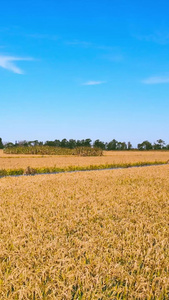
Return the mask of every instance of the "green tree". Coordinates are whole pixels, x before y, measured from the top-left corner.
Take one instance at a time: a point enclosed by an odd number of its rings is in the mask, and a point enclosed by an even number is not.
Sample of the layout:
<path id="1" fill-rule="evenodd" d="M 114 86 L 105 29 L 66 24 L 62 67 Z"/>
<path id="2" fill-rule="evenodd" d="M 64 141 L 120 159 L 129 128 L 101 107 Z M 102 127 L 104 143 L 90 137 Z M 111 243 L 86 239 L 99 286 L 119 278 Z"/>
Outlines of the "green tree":
<path id="1" fill-rule="evenodd" d="M 55 142 L 53 141 L 46 141 L 45 144 L 45 146 L 50 146 L 54 147 L 55 146 Z"/>
<path id="2" fill-rule="evenodd" d="M 60 147 L 61 144 L 60 140 L 57 139 L 53 142 L 55 142 L 55 145 L 56 147 Z"/>
<path id="3" fill-rule="evenodd" d="M 93 147 L 100 148 L 103 150 L 105 150 L 105 143 L 101 141 L 98 139 L 94 141 L 93 146 Z"/>
<path id="4" fill-rule="evenodd" d="M 63 148 L 67 148 L 68 147 L 68 143 L 67 139 L 62 139 L 60 147 L 61 146 Z"/>
<path id="5" fill-rule="evenodd" d="M 154 149 L 159 150 L 164 148 L 165 147 L 165 143 L 162 139 L 158 139 L 156 143 L 154 143 Z"/>
<path id="6" fill-rule="evenodd" d="M 14 147 L 15 145 L 11 142 L 7 142 L 9 143 L 5 143 L 4 147 L 7 148 Z"/>
<path id="7" fill-rule="evenodd" d="M 4 147 L 2 140 L 2 138 L 0 138 L 0 149 L 3 149 Z"/>
<path id="8" fill-rule="evenodd" d="M 151 150 L 153 148 L 151 143 L 150 142 L 146 140 L 146 141 L 141 142 L 143 143 L 138 144 L 138 150 Z"/>
<path id="9" fill-rule="evenodd" d="M 112 141 L 107 144 L 107 150 L 117 150 L 117 146 L 118 142 L 114 139 Z"/>
<path id="10" fill-rule="evenodd" d="M 29 146 L 29 142 L 25 140 L 21 141 L 18 141 L 18 146 L 20 146 L 23 147 L 21 146 L 28 147 Z"/>
<path id="11" fill-rule="evenodd" d="M 132 149 L 132 145 L 130 141 L 127 143 L 127 149 L 130 150 Z"/>
<path id="12" fill-rule="evenodd" d="M 118 151 L 119 150 L 126 150 L 127 148 L 127 146 L 125 142 L 118 142 L 116 147 Z"/>
<path id="13" fill-rule="evenodd" d="M 85 146 L 87 147 L 91 147 L 91 142 L 93 141 L 89 138 L 87 139 L 85 139 Z"/>
<path id="14" fill-rule="evenodd" d="M 82 145 L 82 144 L 81 140 L 77 140 L 76 143 L 76 147 L 81 147 Z"/>
<path id="15" fill-rule="evenodd" d="M 81 146 L 86 147 L 91 147 L 91 144 L 92 140 L 88 138 L 88 139 L 83 140 L 85 139 L 81 140 Z"/>
<path id="16" fill-rule="evenodd" d="M 69 139 L 68 144 L 68 148 L 72 149 L 76 148 L 76 140 L 72 139 Z"/>

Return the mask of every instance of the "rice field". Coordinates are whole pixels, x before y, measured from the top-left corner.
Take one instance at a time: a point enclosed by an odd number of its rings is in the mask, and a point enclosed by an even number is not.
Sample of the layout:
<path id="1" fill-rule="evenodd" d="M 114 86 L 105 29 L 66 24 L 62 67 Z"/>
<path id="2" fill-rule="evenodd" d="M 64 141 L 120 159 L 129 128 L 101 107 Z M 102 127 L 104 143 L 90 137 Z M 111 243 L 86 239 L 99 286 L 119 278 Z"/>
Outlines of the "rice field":
<path id="1" fill-rule="evenodd" d="M 64 300 L 83 299 L 111 300 L 120 299 L 169 299 L 169 165 L 130 169 L 98 171 L 79 173 L 73 173 L 13 178 L 0 178 L 0 299 L 53 299 Z"/>
<path id="2" fill-rule="evenodd" d="M 135 163 L 146 162 L 165 161 L 169 161 L 169 151 L 142 151 L 144 152 L 136 151 L 104 151 L 104 156 L 92 157 L 66 156 L 58 155 L 45 156 L 33 155 L 18 155 L 4 154 L 2 150 L 0 150 L 0 169 L 17 169 L 21 168 L 25 169 L 29 166 L 33 168 L 55 167 L 62 168 L 73 166 L 79 166 L 83 167 L 93 165 L 103 165 L 116 164 Z"/>

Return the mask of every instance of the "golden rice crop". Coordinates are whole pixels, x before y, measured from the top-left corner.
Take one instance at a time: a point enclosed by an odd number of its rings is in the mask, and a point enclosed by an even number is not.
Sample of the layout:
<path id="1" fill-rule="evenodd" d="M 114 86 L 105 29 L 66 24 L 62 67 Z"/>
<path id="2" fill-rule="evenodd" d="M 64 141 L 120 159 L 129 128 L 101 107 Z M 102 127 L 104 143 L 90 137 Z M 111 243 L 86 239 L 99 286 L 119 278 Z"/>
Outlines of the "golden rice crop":
<path id="1" fill-rule="evenodd" d="M 71 166 L 78 166 L 101 165 L 118 164 L 131 163 L 150 162 L 161 161 L 165 161 L 169 160 L 169 151 L 147 151 L 143 152 L 137 151 L 104 151 L 104 156 L 92 157 L 65 156 L 39 156 L 31 155 L 33 156 L 19 155 L 8 155 L 2 154 L 2 151 L 0 151 L 0 169 L 18 169 L 22 168 L 25 169 L 29 166 L 33 168 L 53 167 L 55 166 L 59 168 Z"/>
<path id="2" fill-rule="evenodd" d="M 102 300 L 111 299 L 169 299 L 169 165 L 134 169 L 98 171 L 79 173 L 36 176 L 13 178 L 0 178 L 0 295 L 0 299 L 49 299 L 70 300 L 77 299 L 81 300 L 92 299 Z"/>

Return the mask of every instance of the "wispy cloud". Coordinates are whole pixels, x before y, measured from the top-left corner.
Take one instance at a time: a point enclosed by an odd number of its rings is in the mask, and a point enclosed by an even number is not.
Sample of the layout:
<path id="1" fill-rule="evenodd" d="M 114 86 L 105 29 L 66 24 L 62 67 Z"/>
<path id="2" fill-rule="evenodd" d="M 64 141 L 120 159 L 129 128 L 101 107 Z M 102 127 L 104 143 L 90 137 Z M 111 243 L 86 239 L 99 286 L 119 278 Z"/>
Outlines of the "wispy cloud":
<path id="1" fill-rule="evenodd" d="M 67 45 L 78 46 L 86 48 L 92 47 L 94 45 L 90 42 L 83 41 L 77 40 L 73 40 L 71 41 L 65 41 L 66 46 Z"/>
<path id="2" fill-rule="evenodd" d="M 109 53 L 111 54 L 105 54 L 101 56 L 99 56 L 103 59 L 104 59 L 114 62 L 122 62 L 124 60 L 124 56 L 120 54 L 115 55 L 117 54 L 113 54 Z"/>
<path id="3" fill-rule="evenodd" d="M 109 46 L 105 45 L 99 45 L 99 44 L 88 41 L 78 40 L 79 39 L 68 40 L 64 40 L 57 35 L 53 35 L 40 33 L 34 33 L 32 34 L 26 34 L 26 36 L 35 39 L 43 39 L 56 41 L 68 46 L 85 48 L 92 49 L 96 49 L 104 51 L 117 51 L 116 47 Z M 118 55 L 111 56 L 113 57 L 109 59 L 115 61 L 120 61 L 122 60 L 122 56 L 117 54 Z"/>
<path id="4" fill-rule="evenodd" d="M 169 33 L 167 32 L 160 32 L 158 31 L 150 34 L 144 35 L 135 35 L 135 36 L 137 39 L 149 42 L 153 42 L 158 44 L 165 45 L 169 43 Z"/>
<path id="5" fill-rule="evenodd" d="M 155 77 L 150 77 L 148 78 L 143 80 L 142 83 L 147 84 L 158 84 L 169 83 L 169 76 L 153 76 Z"/>
<path id="6" fill-rule="evenodd" d="M 104 50 L 114 50 L 114 47 L 103 45 L 99 45 L 91 42 L 83 41 L 82 41 L 75 39 L 76 40 L 69 41 L 65 41 L 65 44 L 68 45 L 77 46 L 86 48 L 90 48 Z"/>
<path id="7" fill-rule="evenodd" d="M 111 51 L 115 49 L 115 47 L 103 45 L 99 45 L 95 44 L 95 48 L 97 49 L 104 50 Z"/>
<path id="8" fill-rule="evenodd" d="M 54 40 L 55 41 L 59 39 L 60 38 L 56 35 L 44 34 L 39 33 L 36 33 L 32 34 L 28 34 L 25 36 L 36 39 L 41 39 Z"/>
<path id="9" fill-rule="evenodd" d="M 15 62 L 18 61 L 29 61 L 33 60 L 32 58 L 16 57 L 12 56 L 8 56 L 0 55 L 0 67 L 1 67 L 14 73 L 19 74 L 23 74 L 24 72 L 20 68 L 16 66 Z"/>
<path id="10" fill-rule="evenodd" d="M 89 86 L 94 85 L 99 85 L 107 82 L 103 81 L 89 81 L 82 84 L 83 85 Z"/>

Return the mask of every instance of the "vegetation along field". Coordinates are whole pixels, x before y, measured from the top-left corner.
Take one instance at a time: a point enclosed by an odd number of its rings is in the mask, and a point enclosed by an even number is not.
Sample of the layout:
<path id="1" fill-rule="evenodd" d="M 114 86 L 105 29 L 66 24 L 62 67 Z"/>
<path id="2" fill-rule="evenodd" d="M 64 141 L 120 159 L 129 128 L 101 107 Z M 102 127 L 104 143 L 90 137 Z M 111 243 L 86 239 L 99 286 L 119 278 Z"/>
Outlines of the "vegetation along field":
<path id="1" fill-rule="evenodd" d="M 60 300 L 87 299 L 105 300 L 110 299 L 169 299 L 169 165 L 140 168 L 85 172 L 50 175 L 22 177 L 15 178 L 9 177 L 0 179 L 0 295 L 0 299 L 56 299 Z"/>

